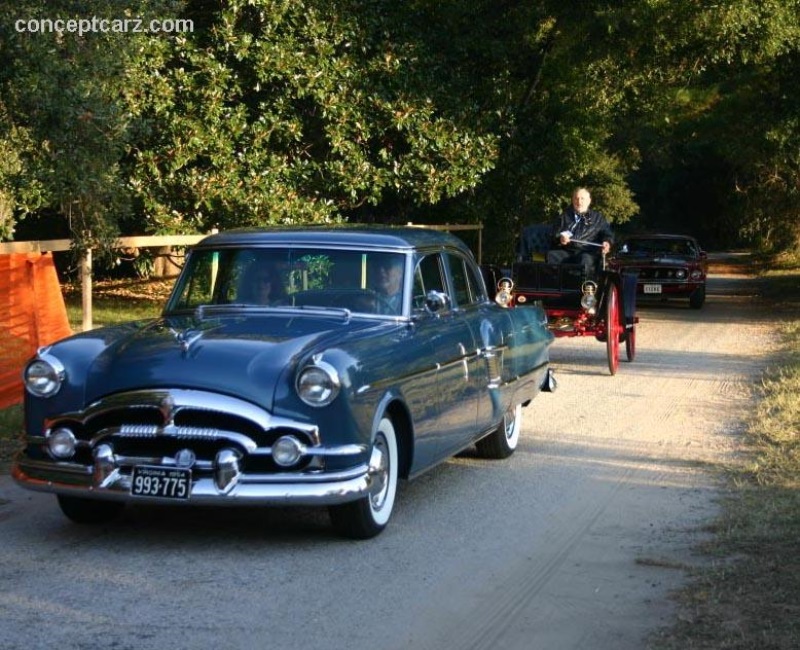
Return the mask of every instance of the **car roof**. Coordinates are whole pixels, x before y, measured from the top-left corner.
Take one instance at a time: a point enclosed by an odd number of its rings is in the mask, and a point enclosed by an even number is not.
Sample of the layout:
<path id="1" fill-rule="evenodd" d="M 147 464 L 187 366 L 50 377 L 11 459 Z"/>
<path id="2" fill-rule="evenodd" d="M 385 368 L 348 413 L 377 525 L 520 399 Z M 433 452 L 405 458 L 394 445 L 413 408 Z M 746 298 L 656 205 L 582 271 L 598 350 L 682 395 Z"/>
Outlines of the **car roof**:
<path id="1" fill-rule="evenodd" d="M 446 232 L 423 227 L 349 224 L 344 225 L 276 227 L 233 229 L 210 235 L 199 242 L 195 248 L 240 246 L 334 246 L 407 251 L 411 249 L 452 247 L 470 254 L 470 250 L 462 240 Z"/>

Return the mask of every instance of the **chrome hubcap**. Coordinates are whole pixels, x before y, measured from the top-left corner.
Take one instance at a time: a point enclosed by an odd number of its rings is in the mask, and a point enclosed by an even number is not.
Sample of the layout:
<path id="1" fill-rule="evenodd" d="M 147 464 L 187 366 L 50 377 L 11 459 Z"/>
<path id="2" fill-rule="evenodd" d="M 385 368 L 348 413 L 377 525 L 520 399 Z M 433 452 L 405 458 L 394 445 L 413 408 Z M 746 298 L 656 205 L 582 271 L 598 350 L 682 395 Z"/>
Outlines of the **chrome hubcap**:
<path id="1" fill-rule="evenodd" d="M 516 419 L 514 410 L 510 410 L 504 417 L 505 427 L 505 432 L 507 439 L 511 439 L 514 434 Z"/>
<path id="2" fill-rule="evenodd" d="M 388 493 L 389 461 L 385 440 L 381 434 L 379 434 L 372 451 L 370 462 L 370 472 L 373 482 L 373 491 L 370 498 L 372 506 L 375 510 L 379 510 L 385 502 Z"/>

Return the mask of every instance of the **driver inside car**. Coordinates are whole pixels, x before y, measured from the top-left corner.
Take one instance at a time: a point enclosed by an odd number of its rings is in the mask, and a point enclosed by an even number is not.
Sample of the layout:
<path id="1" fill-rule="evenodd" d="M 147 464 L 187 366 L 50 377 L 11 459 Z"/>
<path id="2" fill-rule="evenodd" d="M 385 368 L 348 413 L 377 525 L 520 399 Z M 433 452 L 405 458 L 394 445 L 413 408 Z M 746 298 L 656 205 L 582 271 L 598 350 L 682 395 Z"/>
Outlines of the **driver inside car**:
<path id="1" fill-rule="evenodd" d="M 377 296 L 377 313 L 389 315 L 400 315 L 402 311 L 404 261 L 402 256 L 394 254 L 383 254 L 374 265 L 374 286 Z"/>

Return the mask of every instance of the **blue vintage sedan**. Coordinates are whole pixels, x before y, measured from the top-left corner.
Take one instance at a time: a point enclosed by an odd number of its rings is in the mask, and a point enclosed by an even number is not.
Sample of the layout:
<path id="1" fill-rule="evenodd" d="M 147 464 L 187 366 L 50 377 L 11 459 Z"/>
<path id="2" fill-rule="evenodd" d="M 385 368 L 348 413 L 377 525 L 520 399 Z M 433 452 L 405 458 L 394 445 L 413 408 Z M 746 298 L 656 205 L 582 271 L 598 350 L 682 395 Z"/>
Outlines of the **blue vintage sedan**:
<path id="1" fill-rule="evenodd" d="M 230 505 L 325 505 L 336 530 L 347 537 L 368 538 L 381 532 L 390 520 L 400 477 L 409 479 L 472 445 L 485 458 L 507 458 L 517 446 L 524 406 L 553 385 L 548 353 L 552 338 L 541 309 L 505 309 L 489 300 L 481 271 L 468 248 L 456 237 L 429 229 L 411 228 L 330 227 L 231 231 L 209 236 L 192 249 L 160 318 L 83 332 L 40 350 L 25 368 L 25 446 L 14 462 L 13 477 L 24 488 L 55 493 L 64 515 L 81 524 L 109 521 L 126 503 Z"/>

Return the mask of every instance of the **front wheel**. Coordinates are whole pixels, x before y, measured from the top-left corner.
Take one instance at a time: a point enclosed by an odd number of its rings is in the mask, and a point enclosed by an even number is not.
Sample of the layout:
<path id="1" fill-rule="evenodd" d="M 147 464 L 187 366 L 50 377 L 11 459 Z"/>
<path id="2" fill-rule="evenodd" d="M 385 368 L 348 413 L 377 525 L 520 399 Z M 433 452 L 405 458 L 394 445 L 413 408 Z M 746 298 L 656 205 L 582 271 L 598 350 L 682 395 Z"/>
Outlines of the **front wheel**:
<path id="1" fill-rule="evenodd" d="M 690 308 L 695 309 L 701 309 L 705 301 L 706 295 L 705 287 L 699 287 L 691 294 L 689 300 L 689 304 Z"/>
<path id="2" fill-rule="evenodd" d="M 504 416 L 502 421 L 494 431 L 476 443 L 477 452 L 482 458 L 497 459 L 508 458 L 515 450 L 518 444 L 522 423 L 522 408 L 521 404 L 514 407 L 510 407 Z"/>
<path id="3" fill-rule="evenodd" d="M 121 502 L 91 499 L 62 495 L 57 495 L 58 504 L 65 516 L 75 523 L 84 524 L 99 524 L 108 522 L 117 517 L 123 509 L 125 504 Z"/>
<path id="4" fill-rule="evenodd" d="M 369 462 L 369 469 L 372 485 L 371 494 L 356 501 L 330 507 L 329 512 L 334 529 L 341 535 L 353 539 L 366 539 L 376 536 L 386 527 L 392 513 L 398 482 L 398 449 L 395 428 L 389 417 L 383 417 L 380 421 L 375 436 Z"/>

